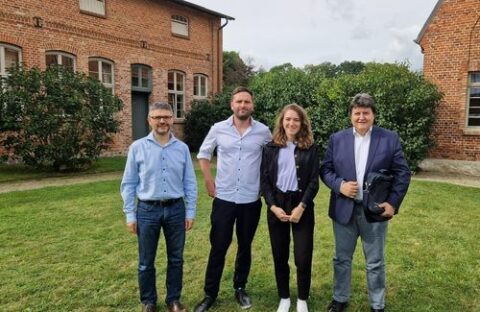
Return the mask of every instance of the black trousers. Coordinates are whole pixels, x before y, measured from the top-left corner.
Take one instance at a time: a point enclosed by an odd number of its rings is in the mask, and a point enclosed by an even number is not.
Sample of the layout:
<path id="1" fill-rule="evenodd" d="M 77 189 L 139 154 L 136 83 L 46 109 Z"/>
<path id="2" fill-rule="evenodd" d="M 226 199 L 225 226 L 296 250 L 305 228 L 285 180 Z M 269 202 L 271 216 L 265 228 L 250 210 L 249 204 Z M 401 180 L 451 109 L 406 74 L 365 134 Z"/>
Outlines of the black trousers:
<path id="1" fill-rule="evenodd" d="M 232 240 L 234 225 L 235 225 L 238 247 L 235 264 L 235 270 L 233 280 L 234 289 L 241 288 L 245 288 L 247 281 L 251 265 L 251 245 L 259 222 L 262 204 L 260 199 L 254 202 L 245 204 L 238 204 L 216 198 L 213 201 L 213 207 L 211 215 L 211 223 L 210 240 L 211 246 L 206 273 L 204 290 L 206 295 L 216 298 L 218 294 L 222 274 L 225 262 L 225 257 Z"/>
<path id="2" fill-rule="evenodd" d="M 299 223 L 281 222 L 269 209 L 267 215 L 268 225 L 272 250 L 278 294 L 280 298 L 290 298 L 290 292 L 289 288 L 290 270 L 288 263 L 290 251 L 290 231 L 292 231 L 294 254 L 297 276 L 297 284 L 298 298 L 302 300 L 307 300 L 309 296 L 311 281 L 311 274 L 313 247 L 314 222 L 313 203 L 308 203 L 308 207 L 304 212 Z M 297 206 L 301 200 L 301 195 L 297 192 L 293 192 L 283 193 L 278 191 L 276 195 L 277 202 L 289 215 L 293 208 Z"/>

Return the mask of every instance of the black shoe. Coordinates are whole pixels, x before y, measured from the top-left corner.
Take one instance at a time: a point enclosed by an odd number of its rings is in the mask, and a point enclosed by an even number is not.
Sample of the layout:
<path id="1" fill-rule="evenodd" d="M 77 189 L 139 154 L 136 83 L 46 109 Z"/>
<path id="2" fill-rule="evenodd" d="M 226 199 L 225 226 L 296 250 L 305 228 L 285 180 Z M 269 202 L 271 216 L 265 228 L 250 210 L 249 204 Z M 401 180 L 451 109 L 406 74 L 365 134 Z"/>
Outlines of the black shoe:
<path id="1" fill-rule="evenodd" d="M 157 312 L 157 309 L 155 304 L 144 304 L 142 310 L 144 312 Z"/>
<path id="2" fill-rule="evenodd" d="M 371 308 L 371 312 L 384 312 L 384 311 L 383 307 L 382 309 L 377 309 Z"/>
<path id="3" fill-rule="evenodd" d="M 235 297 L 241 308 L 242 309 L 249 309 L 251 306 L 252 305 L 251 300 L 247 293 L 246 292 L 243 288 L 239 288 L 235 290 Z"/>
<path id="4" fill-rule="evenodd" d="M 203 300 L 195 307 L 194 312 L 202 312 L 206 311 L 212 306 L 215 301 L 215 299 L 209 296 L 205 296 Z"/>
<path id="5" fill-rule="evenodd" d="M 339 302 L 335 300 L 332 300 L 327 309 L 327 312 L 341 312 L 345 311 L 346 307 L 348 306 L 348 302 Z"/>

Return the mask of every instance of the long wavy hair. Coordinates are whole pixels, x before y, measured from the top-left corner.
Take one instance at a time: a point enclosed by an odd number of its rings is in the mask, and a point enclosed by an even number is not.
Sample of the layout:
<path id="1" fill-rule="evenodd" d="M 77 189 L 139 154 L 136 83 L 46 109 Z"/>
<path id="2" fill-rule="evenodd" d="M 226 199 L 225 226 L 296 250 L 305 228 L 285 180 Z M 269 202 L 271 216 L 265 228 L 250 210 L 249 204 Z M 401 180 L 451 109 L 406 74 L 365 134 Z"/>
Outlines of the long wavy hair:
<path id="1" fill-rule="evenodd" d="M 279 114 L 276 119 L 275 126 L 273 133 L 273 141 L 276 145 L 284 147 L 287 145 L 288 138 L 283 127 L 283 120 L 286 113 L 289 110 L 295 111 L 298 115 L 300 119 L 300 129 L 295 138 L 296 143 L 298 148 L 303 149 L 307 149 L 314 144 L 313 133 L 312 134 L 311 124 L 310 120 L 304 108 L 297 104 L 293 103 L 285 106 L 284 107 Z"/>

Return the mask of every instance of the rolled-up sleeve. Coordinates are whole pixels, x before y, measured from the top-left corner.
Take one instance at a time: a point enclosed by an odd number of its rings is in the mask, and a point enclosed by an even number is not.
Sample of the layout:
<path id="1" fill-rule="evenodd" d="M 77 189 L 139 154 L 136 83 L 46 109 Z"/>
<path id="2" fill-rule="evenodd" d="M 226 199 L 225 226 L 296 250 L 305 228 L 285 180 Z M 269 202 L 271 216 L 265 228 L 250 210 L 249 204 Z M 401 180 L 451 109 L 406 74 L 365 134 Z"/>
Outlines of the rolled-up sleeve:
<path id="1" fill-rule="evenodd" d="M 210 128 L 210 129 L 201 146 L 197 155 L 197 159 L 206 159 L 210 160 L 214 150 L 216 148 L 217 144 L 217 140 L 216 129 L 215 125 Z"/>

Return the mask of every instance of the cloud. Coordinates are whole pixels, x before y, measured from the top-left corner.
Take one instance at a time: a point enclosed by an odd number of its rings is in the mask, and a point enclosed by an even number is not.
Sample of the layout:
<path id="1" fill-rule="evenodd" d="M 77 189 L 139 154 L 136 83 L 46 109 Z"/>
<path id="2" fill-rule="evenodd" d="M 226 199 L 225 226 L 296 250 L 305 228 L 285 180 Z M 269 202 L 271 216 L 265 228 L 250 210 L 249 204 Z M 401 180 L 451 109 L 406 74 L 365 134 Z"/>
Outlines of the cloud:
<path id="1" fill-rule="evenodd" d="M 360 22 L 355 25 L 351 32 L 350 38 L 354 40 L 363 40 L 370 39 L 371 35 L 371 33 L 364 18 Z"/>
<path id="2" fill-rule="evenodd" d="M 353 20 L 354 18 L 353 12 L 355 11 L 354 6 L 353 0 L 324 0 L 328 9 L 330 10 L 332 14 L 331 16 L 335 18 L 336 19 L 349 20 Z"/>

